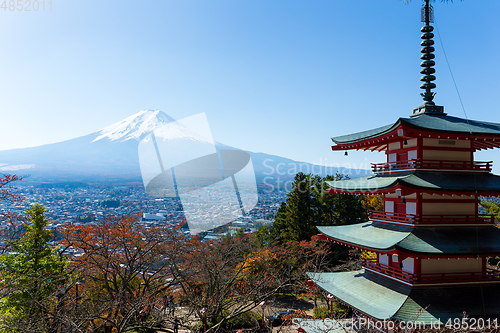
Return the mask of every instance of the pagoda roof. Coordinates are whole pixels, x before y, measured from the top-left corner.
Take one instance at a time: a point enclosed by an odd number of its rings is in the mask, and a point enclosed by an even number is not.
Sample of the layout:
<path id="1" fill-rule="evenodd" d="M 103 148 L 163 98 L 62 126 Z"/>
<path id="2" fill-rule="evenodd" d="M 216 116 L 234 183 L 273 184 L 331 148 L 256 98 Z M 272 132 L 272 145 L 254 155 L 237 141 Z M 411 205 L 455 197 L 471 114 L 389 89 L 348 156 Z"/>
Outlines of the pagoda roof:
<path id="1" fill-rule="evenodd" d="M 467 254 L 476 255 L 500 253 L 500 229 L 493 227 L 479 227 L 475 228 L 467 227 L 454 227 L 452 228 L 442 227 L 436 228 L 415 228 L 410 235 L 397 244 L 397 247 L 405 250 L 409 252 L 419 253 L 440 254 Z"/>
<path id="2" fill-rule="evenodd" d="M 376 137 L 390 132 L 401 125 L 405 125 L 412 128 L 431 131 L 451 133 L 462 134 L 485 135 L 500 136 L 500 123 L 493 123 L 481 121 L 471 120 L 440 114 L 421 114 L 408 118 L 399 118 L 395 123 L 374 129 L 342 136 L 333 137 L 331 140 L 338 144 L 351 143 Z"/>
<path id="3" fill-rule="evenodd" d="M 409 296 L 403 305 L 393 317 L 396 320 L 414 320 L 423 321 L 427 323 L 435 322 L 440 319 L 444 325 L 448 319 L 463 318 L 464 311 L 469 318 L 495 319 L 500 318 L 500 289 L 498 284 L 477 284 L 473 285 L 451 286 L 427 287 L 414 287 Z M 418 319 L 415 317 L 418 312 Z"/>
<path id="4" fill-rule="evenodd" d="M 443 114 L 428 114 L 424 113 L 407 118 L 399 118 L 395 123 L 369 130 L 351 134 L 333 137 L 332 140 L 336 145 L 331 148 L 335 150 L 352 149 L 362 149 L 383 150 L 386 143 L 398 140 L 398 135 L 397 130 L 402 128 L 406 129 L 404 136 L 411 137 L 425 136 L 426 137 L 441 137 L 436 134 L 446 135 L 450 138 L 471 139 L 471 135 L 477 137 L 484 138 L 485 141 L 473 143 L 474 149 L 478 150 L 499 147 L 500 143 L 494 139 L 500 137 L 500 123 L 494 123 L 467 119 L 450 116 Z"/>
<path id="5" fill-rule="evenodd" d="M 395 245 L 410 235 L 413 229 L 412 227 L 408 227 L 372 222 L 367 222 L 349 225 L 337 226 L 318 226 L 317 229 L 323 234 L 335 240 L 348 244 L 353 245 L 372 250 L 380 250 L 385 251 L 394 249 Z"/>
<path id="6" fill-rule="evenodd" d="M 308 275 L 315 284 L 348 305 L 374 318 L 383 320 L 393 317 L 396 312 L 400 309 L 407 299 L 412 287 L 400 283 L 363 270 L 334 273 L 308 273 Z"/>
<path id="7" fill-rule="evenodd" d="M 481 194 L 487 194 L 491 195 L 500 194 L 500 176 L 495 175 L 488 173 L 460 173 L 438 172 L 413 171 L 413 172 L 390 174 L 380 174 L 339 181 L 330 181 L 326 182 L 330 188 L 326 192 L 332 194 L 343 194 L 390 193 L 399 188 L 418 189 L 424 192 L 436 193 L 443 192 L 477 192 Z"/>
<path id="8" fill-rule="evenodd" d="M 307 273 L 315 284 L 351 307 L 377 320 L 391 319 L 400 321 L 423 322 L 427 324 L 435 324 L 439 319 L 442 324 L 441 329 L 448 319 L 462 318 L 465 311 L 469 318 L 493 319 L 500 317 L 500 289 L 497 284 L 482 284 L 455 286 L 445 286 L 411 287 L 382 277 L 364 270 L 330 273 Z"/>
<path id="9" fill-rule="evenodd" d="M 369 221 L 350 225 L 327 227 L 317 227 L 321 233 L 335 241 L 369 250 L 386 252 L 396 250 L 424 255 L 473 255 L 500 254 L 500 229 L 493 227 L 472 228 L 468 227 L 457 227 L 415 228 Z"/>
<path id="10" fill-rule="evenodd" d="M 341 136 L 333 137 L 331 138 L 334 143 L 339 144 L 343 144 L 352 143 L 360 141 L 377 137 L 381 135 L 386 134 L 390 132 L 399 126 L 402 118 L 399 118 L 397 122 L 394 124 L 384 126 L 369 130 L 351 134 Z"/>

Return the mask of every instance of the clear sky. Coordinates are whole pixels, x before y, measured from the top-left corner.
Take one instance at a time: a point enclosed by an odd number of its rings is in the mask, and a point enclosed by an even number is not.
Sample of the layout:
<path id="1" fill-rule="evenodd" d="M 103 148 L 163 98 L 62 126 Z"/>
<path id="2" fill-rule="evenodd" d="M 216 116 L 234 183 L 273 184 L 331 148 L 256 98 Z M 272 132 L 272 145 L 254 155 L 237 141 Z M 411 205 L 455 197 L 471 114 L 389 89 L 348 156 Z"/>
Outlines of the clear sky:
<path id="1" fill-rule="evenodd" d="M 206 113 L 215 140 L 239 148 L 272 154 L 317 164 L 348 163 L 357 166 L 370 161 L 383 161 L 382 153 L 352 153 L 346 158 L 342 152 L 330 152 L 330 137 L 364 130 L 392 123 L 400 116 L 408 117 L 414 107 L 420 106 L 420 0 L 414 0 L 408 4 L 395 0 L 62 0 L 45 0 L 45 12 L 40 4 L 38 11 L 22 11 L 0 8 L 0 149 L 22 148 L 66 140 L 96 131 L 144 109 L 159 109 L 177 119 L 202 112 Z M 472 119 L 499 122 L 500 94 L 500 0 L 456 1 L 445 3 L 435 2 L 435 19 L 468 116 Z M 436 39 L 437 101 L 449 115 L 465 117 L 460 103 L 437 35 Z M 496 159 L 496 172 L 500 172 L 500 152 L 477 154 L 479 160 Z M 19 0 L 25 7 L 31 1 Z"/>

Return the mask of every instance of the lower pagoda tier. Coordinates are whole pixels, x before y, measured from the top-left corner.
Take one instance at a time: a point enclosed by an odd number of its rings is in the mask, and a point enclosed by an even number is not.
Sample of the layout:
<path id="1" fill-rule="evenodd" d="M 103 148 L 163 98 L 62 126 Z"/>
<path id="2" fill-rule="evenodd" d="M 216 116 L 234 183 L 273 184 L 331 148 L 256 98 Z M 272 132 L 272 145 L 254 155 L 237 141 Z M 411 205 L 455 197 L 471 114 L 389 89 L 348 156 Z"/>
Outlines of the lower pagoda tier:
<path id="1" fill-rule="evenodd" d="M 317 226 L 321 233 L 320 237 L 335 242 L 369 251 L 382 251 L 386 252 L 399 251 L 417 254 L 423 256 L 450 255 L 465 256 L 488 255 L 492 256 L 500 255 L 500 229 L 493 227 L 480 227 L 476 228 L 466 227 L 458 227 L 414 228 L 369 221 L 367 222 L 341 226 Z"/>
<path id="2" fill-rule="evenodd" d="M 352 308 L 364 315 L 379 321 L 388 320 L 411 322 L 422 322 L 428 325 L 435 324 L 438 320 L 444 325 L 449 320 L 461 319 L 465 315 L 469 318 L 480 318 L 484 320 L 494 320 L 500 318 L 500 289 L 498 284 L 480 284 L 456 286 L 445 285 L 425 287 L 407 286 L 362 269 L 357 271 L 330 273 L 308 273 L 309 277 L 316 285 L 334 296 L 340 301 L 347 304 Z"/>
<path id="3" fill-rule="evenodd" d="M 488 258 L 500 255 L 500 229 L 493 227 L 446 227 L 424 228 L 408 227 L 370 221 L 357 224 L 331 227 L 325 226 L 317 227 L 320 232 L 319 238 L 362 250 L 367 252 L 363 256 L 365 270 L 403 285 L 412 287 L 419 286 L 463 285 L 492 283 L 500 287 L 500 271 L 495 267 L 488 265 Z M 331 294 L 336 295 L 334 291 L 328 290 Z"/>

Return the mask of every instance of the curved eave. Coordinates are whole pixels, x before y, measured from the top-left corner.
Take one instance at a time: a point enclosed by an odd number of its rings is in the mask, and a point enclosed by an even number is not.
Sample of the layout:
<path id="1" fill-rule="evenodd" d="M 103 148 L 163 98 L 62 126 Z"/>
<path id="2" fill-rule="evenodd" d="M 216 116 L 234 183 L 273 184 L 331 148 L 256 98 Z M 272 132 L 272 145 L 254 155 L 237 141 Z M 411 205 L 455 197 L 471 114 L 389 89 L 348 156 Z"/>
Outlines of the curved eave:
<path id="1" fill-rule="evenodd" d="M 365 222 L 351 225 L 339 226 L 318 226 L 317 228 L 323 235 L 336 242 L 370 251 L 377 251 L 386 252 L 394 250 L 396 244 L 408 236 L 414 228 L 374 222 Z"/>
<path id="2" fill-rule="evenodd" d="M 462 318 L 465 312 L 468 318 L 482 318 L 486 323 L 488 319 L 497 321 L 500 317 L 500 289 L 497 285 L 478 284 L 474 285 L 454 286 L 418 287 L 414 287 L 410 293 L 407 299 L 392 319 L 403 321 L 420 321 L 428 324 L 432 323 L 435 325 L 440 319 L 442 328 L 448 320 L 452 321 L 456 318 Z M 417 313 L 418 318 L 415 317 Z"/>
<path id="3" fill-rule="evenodd" d="M 376 194 L 393 193 L 398 189 L 402 189 L 404 193 L 412 193 L 418 191 L 425 193 L 447 194 L 460 193 L 474 194 L 494 196 L 500 195 L 500 176 L 495 175 L 488 173 L 458 173 L 436 172 L 415 171 L 408 173 L 404 173 L 393 175 L 375 175 L 339 181 L 330 181 L 326 184 L 331 188 L 325 191 L 329 194 Z"/>
<path id="4" fill-rule="evenodd" d="M 380 320 L 389 319 L 393 317 L 401 308 L 406 301 L 412 288 L 395 281 L 390 280 L 363 270 L 358 271 L 330 273 L 308 273 L 308 275 L 315 284 L 327 292 L 333 295 L 342 302 L 372 318 Z"/>
<path id="5" fill-rule="evenodd" d="M 441 329 L 449 319 L 453 322 L 456 318 L 462 318 L 465 312 L 469 318 L 482 318 L 486 325 L 489 318 L 493 328 L 500 317 L 500 288 L 496 285 L 435 286 L 429 287 L 411 287 L 374 274 L 364 270 L 330 273 L 308 273 L 309 278 L 319 287 L 339 300 L 354 309 L 374 319 L 382 321 L 388 319 L 408 322 L 430 324 L 436 325 L 441 321 Z M 474 322 L 468 320 L 469 324 Z"/>
<path id="6" fill-rule="evenodd" d="M 401 188 L 401 182 L 398 176 L 389 177 L 367 176 L 368 177 L 363 177 L 346 180 L 336 181 L 327 181 L 326 183 L 331 188 L 324 191 L 328 194 L 381 194 L 394 192 L 397 189 Z"/>
<path id="7" fill-rule="evenodd" d="M 400 140 L 397 134 L 398 129 L 400 129 L 400 118 L 396 123 L 371 130 L 361 132 L 348 135 L 335 137 L 331 138 L 335 144 L 332 148 L 332 150 L 344 150 L 361 149 L 375 151 L 382 151 L 386 149 L 388 143 Z"/>

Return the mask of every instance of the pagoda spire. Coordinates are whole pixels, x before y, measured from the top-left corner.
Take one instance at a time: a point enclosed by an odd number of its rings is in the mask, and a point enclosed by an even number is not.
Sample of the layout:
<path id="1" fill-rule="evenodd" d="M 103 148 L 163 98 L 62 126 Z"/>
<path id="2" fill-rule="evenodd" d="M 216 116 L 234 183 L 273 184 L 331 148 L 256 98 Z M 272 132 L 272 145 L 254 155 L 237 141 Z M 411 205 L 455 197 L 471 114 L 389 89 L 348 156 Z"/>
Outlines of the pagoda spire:
<path id="1" fill-rule="evenodd" d="M 434 60 L 435 56 L 433 53 L 435 51 L 433 38 L 434 36 L 433 32 L 434 27 L 430 24 L 434 22 L 433 15 L 433 8 L 430 4 L 430 0 L 424 0 L 424 4 L 422 7 L 422 21 L 424 25 L 421 29 L 422 34 L 421 37 L 421 51 L 422 55 L 420 57 L 422 61 L 421 64 L 422 69 L 419 72 L 424 75 L 419 80 L 423 82 L 420 86 L 420 88 L 426 90 L 421 95 L 424 101 L 421 107 L 413 109 L 413 114 L 416 115 L 423 113 L 444 114 L 444 108 L 441 106 L 436 106 L 433 100 L 436 93 L 431 90 L 437 87 L 434 82 L 436 78 L 434 74 L 436 70 L 432 67 L 436 65 Z"/>

